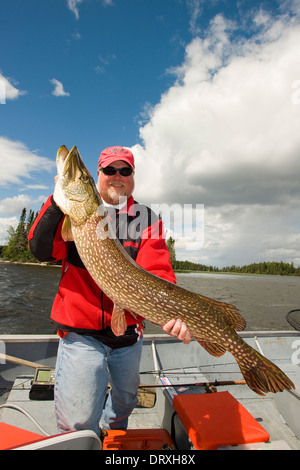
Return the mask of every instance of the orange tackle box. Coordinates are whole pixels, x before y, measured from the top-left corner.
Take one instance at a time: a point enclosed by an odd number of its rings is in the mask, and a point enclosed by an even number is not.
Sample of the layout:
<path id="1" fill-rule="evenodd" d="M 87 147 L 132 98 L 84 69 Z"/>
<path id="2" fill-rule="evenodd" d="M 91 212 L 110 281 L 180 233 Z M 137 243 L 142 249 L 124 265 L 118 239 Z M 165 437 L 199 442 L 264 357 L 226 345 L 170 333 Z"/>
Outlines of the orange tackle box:
<path id="1" fill-rule="evenodd" d="M 104 431 L 105 435 L 103 442 L 103 450 L 161 450 L 176 449 L 169 433 L 163 429 L 135 429 L 133 430 L 110 430 Z"/>

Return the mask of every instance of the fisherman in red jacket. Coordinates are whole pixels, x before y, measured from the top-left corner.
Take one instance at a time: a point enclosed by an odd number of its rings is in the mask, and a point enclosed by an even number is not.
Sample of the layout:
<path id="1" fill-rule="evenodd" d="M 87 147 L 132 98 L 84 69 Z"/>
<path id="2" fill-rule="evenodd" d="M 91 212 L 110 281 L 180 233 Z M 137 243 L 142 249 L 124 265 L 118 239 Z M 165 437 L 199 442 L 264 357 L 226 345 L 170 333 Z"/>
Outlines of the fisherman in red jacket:
<path id="1" fill-rule="evenodd" d="M 64 432 L 83 429 L 93 429 L 98 435 L 100 418 L 102 429 L 127 429 L 128 418 L 137 402 L 137 391 L 139 383 L 139 368 L 142 345 L 142 317 L 135 318 L 128 313 L 126 317 L 128 327 L 124 335 L 116 337 L 110 328 L 113 303 L 95 283 L 84 266 L 79 256 L 74 242 L 63 242 L 61 231 L 64 215 L 55 202 L 55 193 L 45 203 L 29 234 L 29 245 L 32 252 L 40 261 L 55 261 L 62 260 L 62 274 L 57 294 L 52 307 L 51 319 L 60 337 L 56 367 L 55 400 L 56 419 L 59 432 Z M 105 205 L 117 236 L 128 253 L 142 268 L 171 282 L 177 282 L 170 263 L 169 253 L 164 240 L 162 222 L 151 209 L 134 201 L 132 194 L 134 187 L 134 158 L 132 152 L 122 147 L 109 147 L 101 153 L 98 164 L 98 189 Z M 186 343 L 190 342 L 191 337 L 186 325 L 179 320 L 174 319 L 162 327 L 164 331 Z M 110 393 L 103 410 L 108 382 L 112 383 Z"/>

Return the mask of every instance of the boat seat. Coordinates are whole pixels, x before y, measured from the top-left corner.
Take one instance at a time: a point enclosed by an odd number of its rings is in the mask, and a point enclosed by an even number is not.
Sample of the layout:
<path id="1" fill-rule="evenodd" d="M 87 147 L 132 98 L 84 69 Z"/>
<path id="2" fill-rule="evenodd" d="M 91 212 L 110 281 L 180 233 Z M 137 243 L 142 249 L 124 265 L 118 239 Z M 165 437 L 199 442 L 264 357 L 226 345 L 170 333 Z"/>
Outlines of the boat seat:
<path id="1" fill-rule="evenodd" d="M 195 449 L 200 450 L 215 450 L 221 446 L 236 445 L 248 443 L 269 442 L 269 434 L 265 430 L 255 419 L 228 391 L 207 394 L 179 395 L 174 396 L 173 406 L 184 426 Z"/>
<path id="2" fill-rule="evenodd" d="M 91 430 L 84 430 L 65 433 L 47 437 L 4 423 L 0 423 L 0 449 L 3 450 L 101 450 L 102 448 L 101 442 L 98 436 Z"/>

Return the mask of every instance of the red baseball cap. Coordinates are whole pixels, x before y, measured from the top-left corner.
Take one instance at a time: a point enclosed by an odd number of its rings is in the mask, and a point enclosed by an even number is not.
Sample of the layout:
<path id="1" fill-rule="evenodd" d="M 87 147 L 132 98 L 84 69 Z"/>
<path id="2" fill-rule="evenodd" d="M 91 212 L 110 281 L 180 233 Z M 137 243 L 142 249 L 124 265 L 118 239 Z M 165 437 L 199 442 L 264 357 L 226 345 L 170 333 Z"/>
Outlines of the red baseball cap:
<path id="1" fill-rule="evenodd" d="M 120 160 L 121 160 L 127 163 L 133 168 L 135 168 L 134 163 L 134 159 L 133 155 L 131 151 L 123 147 L 117 146 L 113 147 L 111 147 L 107 148 L 101 152 L 100 157 L 98 163 L 98 167 L 100 166 L 104 168 L 108 166 L 115 161 Z"/>

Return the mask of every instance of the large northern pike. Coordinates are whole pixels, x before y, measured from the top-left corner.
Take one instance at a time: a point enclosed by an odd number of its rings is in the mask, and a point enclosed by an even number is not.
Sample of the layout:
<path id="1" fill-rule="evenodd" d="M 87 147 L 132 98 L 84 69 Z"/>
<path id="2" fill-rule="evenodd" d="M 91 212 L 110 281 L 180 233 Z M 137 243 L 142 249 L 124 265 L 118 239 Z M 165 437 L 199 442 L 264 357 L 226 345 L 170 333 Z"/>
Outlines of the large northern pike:
<path id="1" fill-rule="evenodd" d="M 126 323 L 124 310 L 130 311 L 134 316 L 139 315 L 155 323 L 162 325 L 173 318 L 180 319 L 185 322 L 193 337 L 212 355 L 218 357 L 228 351 L 234 356 L 249 387 L 255 392 L 261 395 L 268 392 L 276 392 L 294 388 L 294 384 L 278 367 L 247 344 L 237 333 L 245 328 L 245 321 L 234 306 L 216 301 L 184 289 L 144 270 L 133 261 L 113 234 L 106 211 L 94 182 L 86 168 L 76 147 L 70 151 L 63 145 L 57 152 L 58 181 L 55 188 L 54 199 L 66 216 L 62 230 L 64 239 L 73 239 L 81 259 L 89 273 L 101 289 L 114 303 L 112 318 L 112 329 L 117 336 L 123 334 L 126 328 Z"/>

